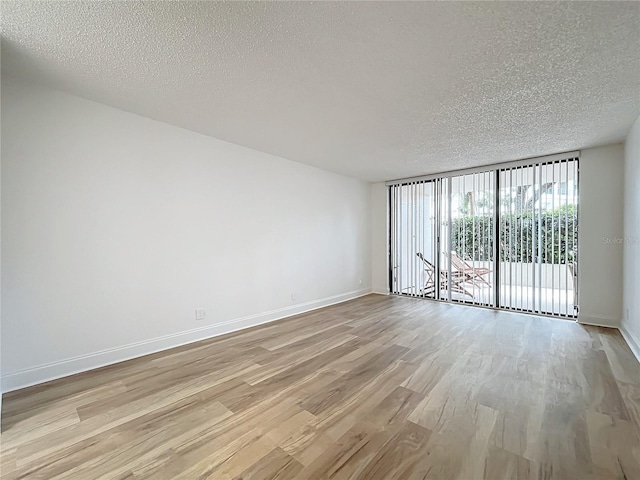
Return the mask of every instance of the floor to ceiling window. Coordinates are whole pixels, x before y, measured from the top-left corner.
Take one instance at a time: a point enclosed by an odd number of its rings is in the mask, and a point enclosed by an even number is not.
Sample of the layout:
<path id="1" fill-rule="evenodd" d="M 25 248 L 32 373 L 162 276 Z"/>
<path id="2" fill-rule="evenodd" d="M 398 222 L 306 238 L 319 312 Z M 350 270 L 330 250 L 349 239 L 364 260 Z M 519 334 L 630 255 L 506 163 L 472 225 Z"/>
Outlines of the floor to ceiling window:
<path id="1" fill-rule="evenodd" d="M 468 304 L 572 318 L 577 315 L 578 153 L 572 153 L 531 161 L 525 161 L 413 179 L 389 182 L 390 228 L 390 285 L 392 293 Z"/>
<path id="2" fill-rule="evenodd" d="M 437 202 L 439 198 L 436 189 L 439 184 L 435 181 L 422 181 L 399 185 L 390 189 L 392 215 L 397 221 L 391 223 L 390 240 L 392 245 L 393 283 L 395 292 L 413 296 L 423 296 L 437 299 L 436 278 L 436 270 L 438 251 L 438 227 Z"/>

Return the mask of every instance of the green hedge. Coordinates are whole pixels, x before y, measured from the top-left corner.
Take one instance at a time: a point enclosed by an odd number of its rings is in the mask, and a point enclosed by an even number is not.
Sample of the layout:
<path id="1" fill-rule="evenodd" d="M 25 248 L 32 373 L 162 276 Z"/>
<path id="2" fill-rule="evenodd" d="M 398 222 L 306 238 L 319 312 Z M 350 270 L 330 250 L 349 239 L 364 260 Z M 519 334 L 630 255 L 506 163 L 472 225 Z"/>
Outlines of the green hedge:
<path id="1" fill-rule="evenodd" d="M 575 206 L 567 206 L 535 216 L 530 212 L 502 215 L 500 229 L 500 245 L 502 261 L 531 263 L 538 248 L 537 244 L 540 240 L 542 245 L 541 256 L 542 263 L 566 263 L 574 261 L 577 253 L 577 211 Z M 468 216 L 452 220 L 452 249 L 465 260 L 488 261 L 493 260 L 493 216 Z M 541 225 L 541 235 L 536 240 L 536 252 L 532 252 L 533 244 L 532 234 L 534 223 L 538 223 L 539 218 Z"/>

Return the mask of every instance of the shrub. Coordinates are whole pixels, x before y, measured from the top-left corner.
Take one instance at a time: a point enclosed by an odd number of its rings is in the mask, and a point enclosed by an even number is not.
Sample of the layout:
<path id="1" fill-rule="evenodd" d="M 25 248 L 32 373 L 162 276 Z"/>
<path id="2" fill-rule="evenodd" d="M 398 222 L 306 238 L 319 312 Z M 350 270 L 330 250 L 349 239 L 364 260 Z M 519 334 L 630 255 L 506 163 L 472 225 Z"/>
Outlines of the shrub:
<path id="1" fill-rule="evenodd" d="M 577 210 L 575 206 L 569 205 L 542 214 L 527 212 L 500 215 L 500 252 L 502 261 L 530 263 L 537 257 L 539 251 L 541 263 L 566 263 L 575 261 L 577 253 Z M 471 217 L 467 216 L 453 220 L 452 225 L 452 249 L 465 260 L 488 261 L 493 260 L 493 215 Z M 540 227 L 535 239 L 536 248 L 533 252 L 533 238 L 534 226 L 539 223 Z"/>

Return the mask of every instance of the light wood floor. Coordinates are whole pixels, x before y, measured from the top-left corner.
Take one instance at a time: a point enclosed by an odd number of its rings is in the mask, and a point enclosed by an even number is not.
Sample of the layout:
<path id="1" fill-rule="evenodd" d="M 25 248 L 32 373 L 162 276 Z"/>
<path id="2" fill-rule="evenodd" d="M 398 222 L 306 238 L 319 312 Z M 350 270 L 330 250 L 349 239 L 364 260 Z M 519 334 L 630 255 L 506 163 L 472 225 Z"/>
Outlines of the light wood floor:
<path id="1" fill-rule="evenodd" d="M 269 325 L 175 349 L 6 395 L 4 401 L 2 444 L 2 479 L 202 479 L 491 479 L 640 479 L 640 367 L 617 331 L 577 325 L 572 322 L 403 298 L 372 295 Z"/>

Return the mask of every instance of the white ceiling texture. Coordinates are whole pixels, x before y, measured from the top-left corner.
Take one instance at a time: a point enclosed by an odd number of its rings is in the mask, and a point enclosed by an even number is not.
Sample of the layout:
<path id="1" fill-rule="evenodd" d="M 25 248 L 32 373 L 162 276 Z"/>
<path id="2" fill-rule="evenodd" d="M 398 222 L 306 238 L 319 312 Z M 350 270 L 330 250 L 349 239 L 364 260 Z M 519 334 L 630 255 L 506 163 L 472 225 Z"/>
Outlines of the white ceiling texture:
<path id="1" fill-rule="evenodd" d="M 622 141 L 640 112 L 640 3 L 634 2 L 485 2 L 86 2 L 2 2 L 2 71 L 15 77 L 26 78 L 70 93 L 211 136 L 296 161 L 371 181 L 387 180 L 547 154 Z"/>

